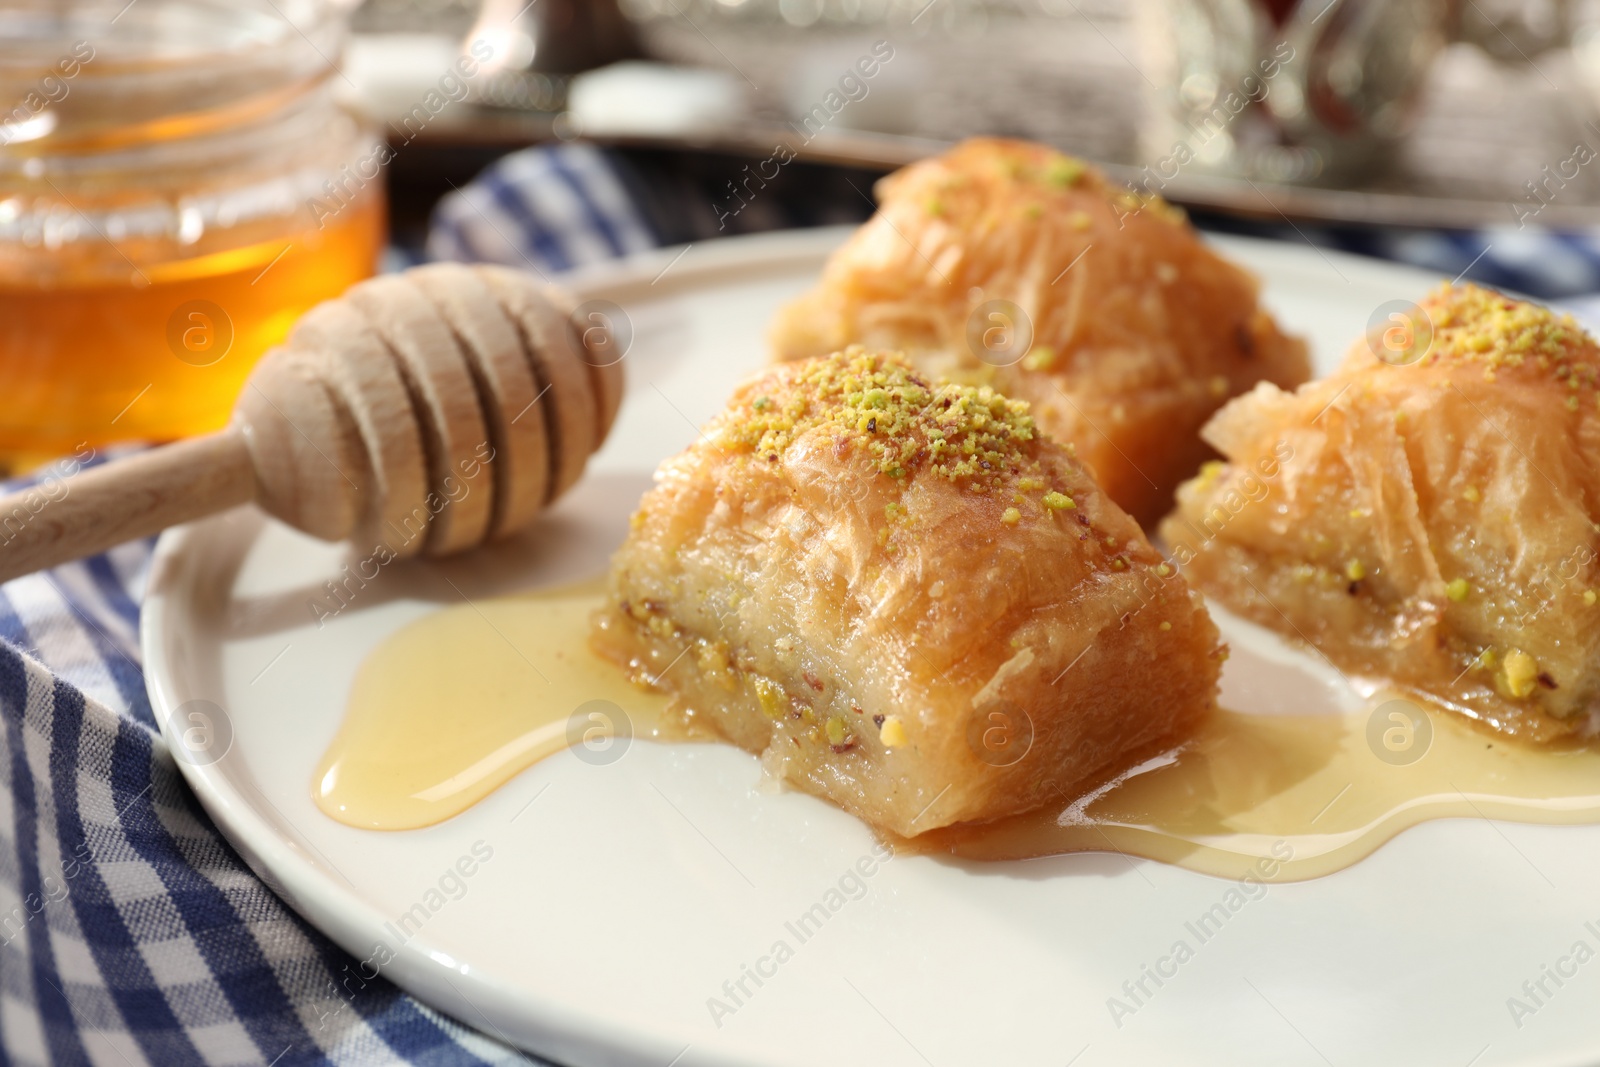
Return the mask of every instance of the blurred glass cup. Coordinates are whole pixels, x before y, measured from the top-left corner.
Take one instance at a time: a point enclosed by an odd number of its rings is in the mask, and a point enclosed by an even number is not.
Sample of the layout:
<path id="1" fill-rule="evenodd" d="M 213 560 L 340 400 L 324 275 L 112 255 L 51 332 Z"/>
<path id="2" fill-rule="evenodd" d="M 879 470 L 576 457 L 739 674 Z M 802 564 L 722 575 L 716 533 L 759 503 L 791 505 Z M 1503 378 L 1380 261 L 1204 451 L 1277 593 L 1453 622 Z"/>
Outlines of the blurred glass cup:
<path id="1" fill-rule="evenodd" d="M 1138 10 L 1142 66 L 1153 91 L 1141 145 L 1155 180 L 1169 181 L 1183 168 L 1267 181 L 1335 185 L 1352 184 L 1381 174 L 1396 158 L 1395 146 L 1413 127 L 1419 96 L 1433 61 L 1449 39 L 1453 0 L 1141 0 Z"/>

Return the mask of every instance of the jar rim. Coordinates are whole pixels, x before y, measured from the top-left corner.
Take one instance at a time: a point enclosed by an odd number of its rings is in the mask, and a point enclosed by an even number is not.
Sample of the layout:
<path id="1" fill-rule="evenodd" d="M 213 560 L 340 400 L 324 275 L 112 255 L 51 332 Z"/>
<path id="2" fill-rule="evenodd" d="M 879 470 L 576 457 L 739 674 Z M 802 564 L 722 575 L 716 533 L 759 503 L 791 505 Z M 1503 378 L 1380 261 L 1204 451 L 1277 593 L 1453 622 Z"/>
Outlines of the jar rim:
<path id="1" fill-rule="evenodd" d="M 0 0 L 0 78 L 37 71 L 56 57 L 49 45 L 68 46 L 81 39 L 103 54 L 102 66 L 146 67 L 152 63 L 221 61 L 225 57 L 279 46 L 345 21 L 348 4 L 340 0 L 133 0 Z"/>
<path id="2" fill-rule="evenodd" d="M 346 0 L 65 0 L 0 0 L 0 155 L 92 151 L 197 134 L 237 121 L 236 114 L 271 109 L 273 101 L 306 90 L 334 75 L 347 32 Z"/>

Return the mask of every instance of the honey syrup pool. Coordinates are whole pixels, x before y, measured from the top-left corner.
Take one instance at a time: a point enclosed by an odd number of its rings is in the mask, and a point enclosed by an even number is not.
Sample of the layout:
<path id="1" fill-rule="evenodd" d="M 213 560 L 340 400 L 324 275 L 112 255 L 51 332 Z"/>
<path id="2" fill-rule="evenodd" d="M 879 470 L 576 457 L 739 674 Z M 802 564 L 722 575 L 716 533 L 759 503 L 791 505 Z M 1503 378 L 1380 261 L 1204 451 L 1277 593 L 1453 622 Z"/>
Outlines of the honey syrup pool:
<path id="1" fill-rule="evenodd" d="M 1557 824 L 1600 823 L 1600 752 L 1591 747 L 1537 748 L 1501 739 L 1452 715 L 1379 693 L 1358 710 L 1312 713 L 1220 710 L 1198 735 L 1174 750 L 1157 753 L 1077 801 L 989 824 L 948 827 L 895 843 L 896 850 L 996 862 L 1083 851 L 1116 851 L 1222 877 L 1241 878 L 1270 863 L 1275 881 L 1319 877 L 1356 863 L 1408 827 L 1436 818 L 1469 818 Z M 418 829 L 458 815 L 540 759 L 571 747 L 585 761 L 604 763 L 623 741 L 683 741 L 665 717 L 667 698 L 638 688 L 587 648 L 588 619 L 602 595 L 596 584 L 446 607 L 393 633 L 359 667 L 342 727 L 315 772 L 311 792 L 322 812 L 351 826 L 387 830 Z M 1236 648 L 1227 670 L 1271 671 L 1272 665 Z"/>

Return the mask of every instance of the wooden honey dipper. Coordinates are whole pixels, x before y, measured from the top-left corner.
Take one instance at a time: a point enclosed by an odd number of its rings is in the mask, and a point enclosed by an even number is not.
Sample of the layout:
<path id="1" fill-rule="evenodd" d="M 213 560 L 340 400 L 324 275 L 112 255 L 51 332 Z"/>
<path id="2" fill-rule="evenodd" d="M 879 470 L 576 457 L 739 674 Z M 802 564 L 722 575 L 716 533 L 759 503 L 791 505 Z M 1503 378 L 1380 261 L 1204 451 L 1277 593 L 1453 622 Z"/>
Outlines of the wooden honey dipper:
<path id="1" fill-rule="evenodd" d="M 576 481 L 612 426 L 622 395 L 622 367 L 607 323 L 578 332 L 567 297 L 518 272 L 496 267 L 437 264 L 368 280 L 303 315 L 284 344 L 265 354 L 245 384 L 228 428 L 92 468 L 64 480 L 65 493 L 38 510 L 0 546 L 0 581 L 59 564 L 251 501 L 290 525 L 325 540 L 356 539 L 363 548 L 385 545 L 398 557 L 455 553 L 520 529 Z M 0 517 L 18 512 L 25 492 L 0 501 Z"/>

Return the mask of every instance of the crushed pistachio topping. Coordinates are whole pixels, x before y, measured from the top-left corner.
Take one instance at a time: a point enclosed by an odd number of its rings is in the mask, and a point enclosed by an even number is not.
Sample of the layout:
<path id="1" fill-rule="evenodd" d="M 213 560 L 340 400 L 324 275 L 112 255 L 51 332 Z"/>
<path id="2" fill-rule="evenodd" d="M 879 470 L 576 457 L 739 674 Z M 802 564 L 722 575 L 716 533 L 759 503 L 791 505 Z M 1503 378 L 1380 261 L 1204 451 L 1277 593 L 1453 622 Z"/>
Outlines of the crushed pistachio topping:
<path id="1" fill-rule="evenodd" d="M 1447 596 L 1452 601 L 1458 603 L 1464 602 L 1470 594 L 1471 590 L 1470 583 L 1465 579 L 1457 578 L 1449 582 L 1446 587 Z"/>
<path id="2" fill-rule="evenodd" d="M 1169 632 L 1172 628 L 1172 624 L 1168 621 L 1162 621 L 1157 628 L 1162 632 Z"/>
<path id="3" fill-rule="evenodd" d="M 1345 574 L 1348 580 L 1352 582 L 1357 582 L 1363 580 L 1367 574 L 1366 568 L 1360 560 L 1356 559 L 1351 559 L 1346 565 L 1345 570 Z"/>
<path id="4" fill-rule="evenodd" d="M 1002 513 L 1001 520 L 1003 524 L 1010 525 L 1016 525 L 1020 522 L 1021 514 L 1018 508 L 1014 507 L 1009 507 Z"/>
<path id="5" fill-rule="evenodd" d="M 1600 595 L 1597 595 L 1596 590 L 1584 590 L 1583 597 L 1584 601 L 1587 606 L 1592 606 L 1600 599 Z"/>
<path id="6" fill-rule="evenodd" d="M 849 735 L 845 721 L 842 717 L 835 715 L 828 718 L 825 725 L 825 732 L 828 743 L 835 747 L 844 745 Z"/>
<path id="7" fill-rule="evenodd" d="M 1538 683 L 1539 668 L 1536 658 L 1519 649 L 1511 649 L 1505 656 L 1495 676 L 1496 687 L 1505 695 L 1519 700 L 1531 694 Z"/>
<path id="8" fill-rule="evenodd" d="M 1045 182 L 1055 188 L 1065 188 L 1075 184 L 1083 175 L 1086 169 L 1082 161 L 1062 155 L 1054 158 L 1047 166 L 1045 172 Z"/>
<path id="9" fill-rule="evenodd" d="M 1047 345 L 1040 345 L 1031 349 L 1023 359 L 1022 364 L 1025 369 L 1035 371 L 1045 371 L 1051 369 L 1057 361 L 1057 350 Z"/>
<path id="10" fill-rule="evenodd" d="M 996 484 L 1002 476 L 1018 474 L 1037 462 L 1027 445 L 1037 436 L 1027 403 L 1010 400 L 990 388 L 950 384 L 930 385 L 897 354 L 872 353 L 855 345 L 848 350 L 799 365 L 788 396 L 762 410 L 734 411 L 726 428 L 726 441 L 775 463 L 792 442 L 810 430 L 826 426 L 865 444 L 881 473 L 898 479 L 920 470 L 955 481 Z"/>
<path id="11" fill-rule="evenodd" d="M 895 715 L 889 715 L 884 717 L 883 721 L 880 726 L 879 737 L 884 746 L 888 748 L 900 747 L 909 743 L 909 739 L 901 719 Z"/>
<path id="12" fill-rule="evenodd" d="M 1053 510 L 1068 510 L 1077 508 L 1073 498 L 1057 491 L 1053 490 L 1043 495 L 1042 502 L 1046 508 Z"/>
<path id="13" fill-rule="evenodd" d="M 1542 306 L 1515 300 L 1495 291 L 1472 285 L 1446 285 L 1432 293 L 1421 305 L 1433 327 L 1433 339 L 1425 360 L 1433 364 L 1446 359 L 1483 366 L 1485 380 L 1495 381 L 1497 370 L 1531 365 L 1574 390 L 1595 388 L 1600 381 L 1600 350 L 1570 315 L 1560 315 Z M 1577 411 L 1577 396 L 1571 396 L 1568 407 Z"/>
<path id="14" fill-rule="evenodd" d="M 1226 464 L 1218 459 L 1202 463 L 1198 477 L 1197 488 L 1208 488 L 1219 479 L 1226 469 Z"/>
<path id="15" fill-rule="evenodd" d="M 1475 486 L 1469 485 L 1462 491 L 1462 497 L 1469 502 L 1477 502 L 1481 500 L 1481 495 L 1479 491 Z"/>
<path id="16" fill-rule="evenodd" d="M 1149 211 L 1152 218 L 1179 225 L 1187 221 L 1186 214 L 1158 195 L 1143 192 L 1132 186 L 1118 188 L 1110 184 L 1101 173 L 1080 159 L 1053 150 L 1043 151 L 1031 146 L 1004 147 L 996 158 L 985 155 L 985 164 L 1009 182 L 1021 183 L 1031 188 L 1024 195 L 1036 194 L 1040 187 L 1065 193 L 1091 192 L 1099 194 L 1127 215 Z M 955 174 L 965 176 L 965 156 L 960 148 L 947 155 L 920 164 L 921 172 L 935 178 L 927 187 L 938 189 L 937 176 Z M 1077 211 L 1066 216 L 1067 225 L 1079 231 L 1092 228 L 1093 219 L 1087 212 Z M 1018 190 L 1007 190 L 1003 195 L 1011 198 L 1020 194 Z M 1022 214 L 1033 217 L 1025 207 Z"/>
<path id="17" fill-rule="evenodd" d="M 760 708 L 765 716 L 774 721 L 782 719 L 784 708 L 784 692 L 777 683 L 761 675 L 757 675 L 752 678 Z"/>

